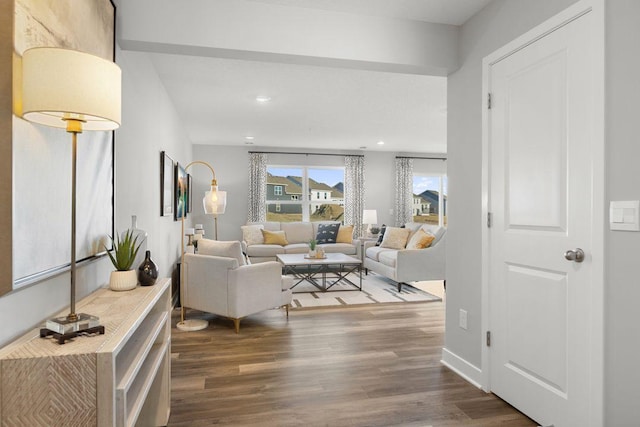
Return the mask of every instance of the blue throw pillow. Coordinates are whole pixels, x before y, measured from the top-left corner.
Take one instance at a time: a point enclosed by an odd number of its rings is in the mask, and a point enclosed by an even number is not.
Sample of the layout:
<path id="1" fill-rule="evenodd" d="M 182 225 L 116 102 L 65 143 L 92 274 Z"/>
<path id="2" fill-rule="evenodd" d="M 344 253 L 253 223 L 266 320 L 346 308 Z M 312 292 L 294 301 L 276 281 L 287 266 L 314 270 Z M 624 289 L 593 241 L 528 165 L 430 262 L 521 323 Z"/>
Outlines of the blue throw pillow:
<path id="1" fill-rule="evenodd" d="M 384 223 L 382 226 L 377 240 L 375 246 L 380 246 L 383 240 L 384 235 L 386 230 L 386 226 Z"/>
<path id="2" fill-rule="evenodd" d="M 337 237 L 340 224 L 338 223 L 331 224 L 319 224 L 316 239 L 318 244 L 335 243 Z"/>

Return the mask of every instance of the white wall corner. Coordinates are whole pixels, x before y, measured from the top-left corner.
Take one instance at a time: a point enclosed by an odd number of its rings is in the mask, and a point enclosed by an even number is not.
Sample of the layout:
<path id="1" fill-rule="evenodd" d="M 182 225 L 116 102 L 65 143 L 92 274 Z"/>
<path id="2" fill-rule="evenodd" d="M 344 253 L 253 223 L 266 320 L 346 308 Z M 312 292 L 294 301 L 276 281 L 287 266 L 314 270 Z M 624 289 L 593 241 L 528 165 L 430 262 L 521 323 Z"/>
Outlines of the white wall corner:
<path id="1" fill-rule="evenodd" d="M 482 370 L 445 348 L 443 347 L 441 363 L 478 388 L 483 390 L 482 381 L 483 377 Z"/>

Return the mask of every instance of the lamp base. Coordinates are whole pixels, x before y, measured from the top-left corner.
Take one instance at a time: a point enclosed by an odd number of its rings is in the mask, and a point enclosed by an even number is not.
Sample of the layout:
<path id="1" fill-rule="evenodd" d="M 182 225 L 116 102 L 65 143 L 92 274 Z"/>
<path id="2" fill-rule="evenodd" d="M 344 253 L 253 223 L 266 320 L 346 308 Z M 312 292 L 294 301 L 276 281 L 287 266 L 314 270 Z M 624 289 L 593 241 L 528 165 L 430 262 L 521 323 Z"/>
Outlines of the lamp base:
<path id="1" fill-rule="evenodd" d="M 208 326 L 208 321 L 203 319 L 189 319 L 177 323 L 176 327 L 180 330 L 185 331 L 196 331 L 206 329 Z"/>
<path id="2" fill-rule="evenodd" d="M 104 334 L 105 330 L 104 326 L 100 326 L 98 317 L 80 312 L 77 316 L 77 320 L 70 320 L 66 317 L 55 318 L 47 320 L 44 328 L 40 330 L 40 337 L 45 337 L 52 335 L 58 340 L 59 344 L 64 344 L 66 340 L 70 339 L 81 334 L 90 334 L 95 333 Z"/>

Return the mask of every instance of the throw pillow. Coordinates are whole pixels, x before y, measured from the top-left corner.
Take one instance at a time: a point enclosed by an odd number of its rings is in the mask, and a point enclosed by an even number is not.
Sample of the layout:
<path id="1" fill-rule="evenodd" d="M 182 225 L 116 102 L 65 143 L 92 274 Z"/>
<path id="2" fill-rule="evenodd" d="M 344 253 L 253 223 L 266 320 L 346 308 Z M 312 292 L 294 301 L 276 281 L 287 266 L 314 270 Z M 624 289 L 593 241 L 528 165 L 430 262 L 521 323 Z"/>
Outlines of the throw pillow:
<path id="1" fill-rule="evenodd" d="M 283 246 L 288 245 L 288 242 L 284 231 L 267 231 L 269 230 L 261 230 L 264 240 L 264 244 L 268 244 L 277 245 Z"/>
<path id="2" fill-rule="evenodd" d="M 410 233 L 410 230 L 406 228 L 394 227 L 387 227 L 381 244 L 380 245 L 381 248 L 399 249 L 404 249 L 407 243 L 408 237 Z"/>
<path id="3" fill-rule="evenodd" d="M 435 236 L 427 232 L 422 229 L 420 229 L 414 233 L 412 237 L 410 237 L 409 241 L 406 246 L 406 249 L 423 249 L 429 247 L 435 239 Z"/>
<path id="4" fill-rule="evenodd" d="M 336 243 L 338 232 L 340 225 L 339 223 L 332 223 L 330 224 L 319 224 L 317 233 L 316 238 L 318 244 Z"/>
<path id="5" fill-rule="evenodd" d="M 263 244 L 264 240 L 261 230 L 265 227 L 261 224 L 255 224 L 251 225 L 240 226 L 243 234 L 243 239 L 248 245 L 252 245 Z"/>
<path id="6" fill-rule="evenodd" d="M 351 244 L 353 240 L 353 225 L 341 225 L 338 230 L 338 234 L 336 239 L 336 243 L 346 243 Z"/>
<path id="7" fill-rule="evenodd" d="M 383 240 L 386 229 L 386 225 L 384 223 L 381 228 L 380 233 L 376 242 L 375 246 L 380 246 Z"/>
<path id="8" fill-rule="evenodd" d="M 237 258 L 239 266 L 246 265 L 246 260 L 242 251 L 241 245 L 239 241 L 219 241 L 208 239 L 200 239 L 198 242 L 198 254 L 203 255 L 215 256 L 231 258 Z"/>

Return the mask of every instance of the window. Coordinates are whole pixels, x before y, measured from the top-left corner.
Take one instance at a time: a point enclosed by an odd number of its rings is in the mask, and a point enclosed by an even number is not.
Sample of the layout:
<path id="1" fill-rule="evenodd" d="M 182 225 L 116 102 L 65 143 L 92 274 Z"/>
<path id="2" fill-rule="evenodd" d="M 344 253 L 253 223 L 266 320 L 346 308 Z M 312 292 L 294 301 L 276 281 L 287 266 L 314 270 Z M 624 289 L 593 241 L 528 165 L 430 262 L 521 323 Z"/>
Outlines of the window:
<path id="1" fill-rule="evenodd" d="M 413 221 L 434 224 L 443 226 L 447 225 L 447 175 L 438 175 L 414 174 L 413 179 Z"/>
<path id="2" fill-rule="evenodd" d="M 284 222 L 303 221 L 316 221 L 331 220 L 342 221 L 344 212 L 344 197 L 343 193 L 344 171 L 343 167 L 267 166 L 267 220 Z"/>

